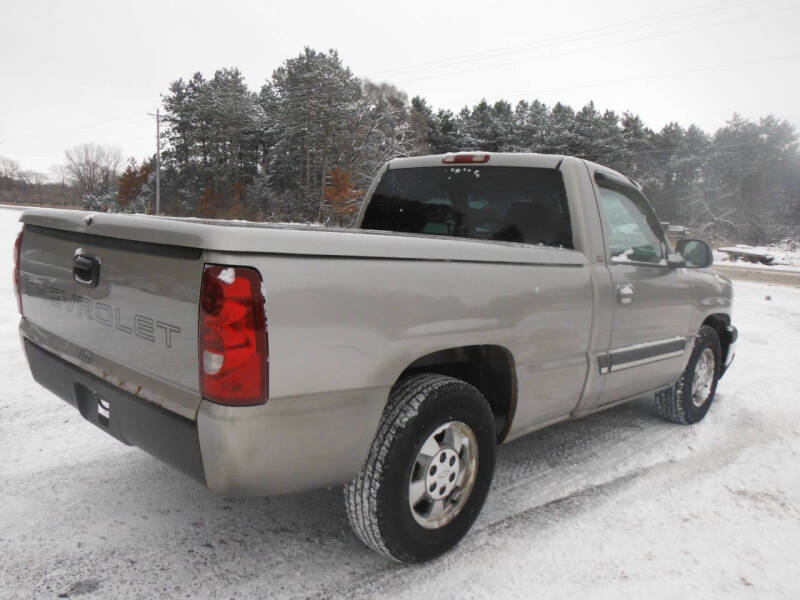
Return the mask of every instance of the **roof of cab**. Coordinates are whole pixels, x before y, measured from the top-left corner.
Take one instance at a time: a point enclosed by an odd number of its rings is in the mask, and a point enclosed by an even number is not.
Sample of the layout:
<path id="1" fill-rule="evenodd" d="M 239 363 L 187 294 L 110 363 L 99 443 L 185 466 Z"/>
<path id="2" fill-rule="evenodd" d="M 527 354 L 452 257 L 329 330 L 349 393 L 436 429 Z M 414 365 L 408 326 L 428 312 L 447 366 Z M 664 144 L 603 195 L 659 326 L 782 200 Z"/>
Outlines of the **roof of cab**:
<path id="1" fill-rule="evenodd" d="M 459 167 L 469 166 L 480 167 L 496 166 L 558 168 L 563 161 L 580 161 L 587 165 L 592 171 L 600 171 L 631 181 L 629 177 L 610 168 L 588 160 L 566 155 L 554 154 L 525 153 L 493 152 L 479 151 L 471 151 L 391 159 L 388 163 L 388 169 L 396 169 L 420 167 L 448 166 Z M 444 163 L 445 157 L 474 154 L 485 154 L 490 157 L 486 162 L 466 163 Z"/>

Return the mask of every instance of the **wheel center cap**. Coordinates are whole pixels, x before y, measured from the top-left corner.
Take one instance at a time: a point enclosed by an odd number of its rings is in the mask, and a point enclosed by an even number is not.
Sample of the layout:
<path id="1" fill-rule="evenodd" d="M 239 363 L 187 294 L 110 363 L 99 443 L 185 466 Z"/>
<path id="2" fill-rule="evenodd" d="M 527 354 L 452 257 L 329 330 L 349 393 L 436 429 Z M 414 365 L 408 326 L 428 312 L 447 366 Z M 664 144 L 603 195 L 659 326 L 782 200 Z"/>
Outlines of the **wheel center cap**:
<path id="1" fill-rule="evenodd" d="M 428 466 L 425 479 L 426 485 L 426 492 L 432 499 L 437 500 L 444 498 L 450 494 L 455 487 L 461 470 L 461 462 L 457 453 L 451 448 L 444 448 L 433 457 Z"/>

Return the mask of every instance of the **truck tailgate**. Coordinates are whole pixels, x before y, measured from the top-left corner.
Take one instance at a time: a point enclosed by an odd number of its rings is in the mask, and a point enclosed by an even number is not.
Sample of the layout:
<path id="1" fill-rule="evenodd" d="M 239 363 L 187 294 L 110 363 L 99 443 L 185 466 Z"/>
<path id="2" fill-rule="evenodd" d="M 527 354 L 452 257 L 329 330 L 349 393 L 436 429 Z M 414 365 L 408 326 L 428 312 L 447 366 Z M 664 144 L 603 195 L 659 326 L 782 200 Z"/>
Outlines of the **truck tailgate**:
<path id="1" fill-rule="evenodd" d="M 193 420 L 200 402 L 197 353 L 198 301 L 203 265 L 202 250 L 198 248 L 108 237 L 25 223 L 21 256 L 21 279 L 23 314 L 22 333 L 32 342 L 114 385 Z"/>

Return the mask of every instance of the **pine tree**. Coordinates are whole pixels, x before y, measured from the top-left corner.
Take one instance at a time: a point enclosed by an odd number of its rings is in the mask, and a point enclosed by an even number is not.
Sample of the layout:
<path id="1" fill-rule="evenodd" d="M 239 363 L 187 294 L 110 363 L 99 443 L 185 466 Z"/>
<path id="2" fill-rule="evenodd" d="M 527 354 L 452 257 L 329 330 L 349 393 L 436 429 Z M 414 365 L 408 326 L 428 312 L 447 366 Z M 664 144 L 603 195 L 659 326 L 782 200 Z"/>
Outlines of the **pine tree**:
<path id="1" fill-rule="evenodd" d="M 409 125 L 410 131 L 413 137 L 411 141 L 411 154 L 416 155 L 423 155 L 432 153 L 432 145 L 431 141 L 435 136 L 435 123 L 433 111 L 428 105 L 425 99 L 419 96 L 412 97 L 409 115 Z"/>
<path id="2" fill-rule="evenodd" d="M 465 148 L 465 141 L 456 117 L 451 110 L 440 109 L 435 115 L 433 119 L 433 128 L 430 134 L 429 140 L 430 144 L 430 151 L 435 154 L 440 154 L 458 151 Z"/>

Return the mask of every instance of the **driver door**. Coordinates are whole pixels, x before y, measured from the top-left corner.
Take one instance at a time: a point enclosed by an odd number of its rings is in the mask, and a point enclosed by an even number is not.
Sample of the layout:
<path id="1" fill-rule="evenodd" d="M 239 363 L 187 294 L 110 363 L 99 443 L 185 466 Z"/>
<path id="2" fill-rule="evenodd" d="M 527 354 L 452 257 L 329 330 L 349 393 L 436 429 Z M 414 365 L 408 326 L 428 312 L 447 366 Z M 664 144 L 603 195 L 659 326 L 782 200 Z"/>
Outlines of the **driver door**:
<path id="1" fill-rule="evenodd" d="M 606 243 L 606 264 L 610 272 L 615 296 L 610 350 L 600 357 L 600 369 L 607 377 L 597 405 L 607 404 L 670 385 L 679 377 L 684 367 L 684 358 L 690 341 L 687 337 L 692 308 L 689 284 L 685 269 L 668 267 L 667 261 L 668 245 L 659 222 L 643 194 L 626 180 L 600 172 L 595 177 Z"/>

